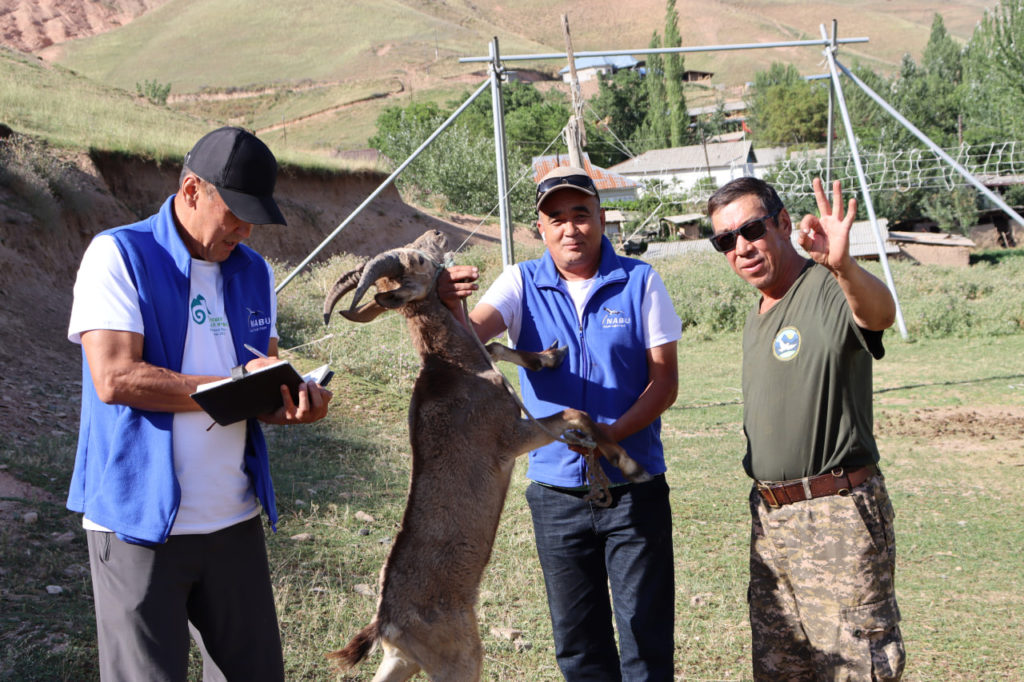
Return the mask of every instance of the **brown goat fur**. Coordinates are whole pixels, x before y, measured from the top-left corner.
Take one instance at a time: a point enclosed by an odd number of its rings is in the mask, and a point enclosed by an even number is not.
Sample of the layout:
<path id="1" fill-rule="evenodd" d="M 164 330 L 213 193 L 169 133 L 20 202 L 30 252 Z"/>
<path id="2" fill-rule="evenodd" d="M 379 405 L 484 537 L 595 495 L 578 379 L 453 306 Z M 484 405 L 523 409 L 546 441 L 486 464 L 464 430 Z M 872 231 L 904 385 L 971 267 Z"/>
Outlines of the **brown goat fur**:
<path id="1" fill-rule="evenodd" d="M 329 655 L 345 668 L 366 658 L 376 641 L 381 641 L 385 655 L 373 680 L 405 680 L 422 670 L 433 680 L 478 680 L 483 659 L 475 608 L 479 584 L 490 554 L 517 455 L 551 442 L 554 435 L 576 429 L 596 441 L 598 450 L 633 481 L 649 480 L 648 474 L 620 447 L 607 439 L 585 413 L 570 409 L 535 421 L 522 417 L 519 404 L 473 334 L 453 317 L 436 294 L 435 283 L 446 246 L 443 234 L 428 232 L 411 245 L 379 256 L 354 272 L 343 274 L 325 302 L 325 321 L 340 297 L 359 284 L 351 308 L 341 314 L 350 320 L 369 321 L 388 308 L 396 309 L 407 318 L 411 338 L 423 361 L 410 403 L 409 428 L 412 453 L 411 483 L 403 522 L 381 574 L 377 617 L 342 649 Z M 526 354 L 502 347 L 501 356 L 525 366 L 556 366 L 564 356 L 564 348 Z M 359 298 L 372 283 L 378 291 L 374 301 L 356 310 Z"/>

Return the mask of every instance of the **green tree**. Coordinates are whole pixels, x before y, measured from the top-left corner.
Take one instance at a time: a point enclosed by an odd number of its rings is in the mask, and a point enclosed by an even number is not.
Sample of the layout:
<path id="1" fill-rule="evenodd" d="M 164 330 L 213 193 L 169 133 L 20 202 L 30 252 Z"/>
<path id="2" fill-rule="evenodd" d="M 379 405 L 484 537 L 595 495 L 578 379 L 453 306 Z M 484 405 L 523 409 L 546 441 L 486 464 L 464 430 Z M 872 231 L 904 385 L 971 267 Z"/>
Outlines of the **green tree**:
<path id="1" fill-rule="evenodd" d="M 648 106 L 641 133 L 639 148 L 635 150 L 637 153 L 666 146 L 670 140 L 670 134 L 668 125 L 669 113 L 666 103 L 665 75 L 664 60 L 660 55 L 652 54 L 647 57 L 645 84 Z M 656 49 L 661 47 L 661 39 L 656 30 L 652 36 L 649 47 Z"/>
<path id="2" fill-rule="evenodd" d="M 964 86 L 963 95 L 965 126 L 965 140 L 970 143 L 986 142 L 1018 138 L 1024 126 L 1024 108 L 1020 105 L 1024 98 L 1024 33 L 1024 0 L 1002 0 L 997 6 L 986 12 L 974 32 L 963 57 Z"/>
<path id="3" fill-rule="evenodd" d="M 689 133 L 689 120 L 683 88 L 683 80 L 685 68 L 683 55 L 679 54 L 667 54 L 664 58 L 664 93 L 669 114 L 668 119 L 668 141 L 671 147 L 683 146 L 691 141 L 692 137 Z M 675 0 L 666 0 L 665 38 L 664 42 L 665 48 L 680 47 L 682 42 L 678 27 L 678 17 Z"/>
<path id="4" fill-rule="evenodd" d="M 414 200 L 424 203 L 434 201 L 453 211 L 484 215 L 493 212 L 497 203 L 495 157 L 489 92 L 472 103 L 453 125 L 431 144 L 397 180 L 398 187 Z M 527 84 L 511 83 L 503 90 L 503 104 L 507 104 L 506 119 L 509 176 L 513 181 L 529 171 L 531 155 L 538 153 L 557 134 L 567 119 L 567 106 L 560 110 L 554 98 L 543 96 Z M 406 159 L 464 100 L 457 100 L 444 108 L 432 102 L 415 102 L 405 107 L 388 107 L 378 115 L 376 133 L 368 142 L 397 165 Z M 526 223 L 533 219 L 532 183 L 526 182 L 514 186 L 510 200 L 512 219 Z"/>
<path id="5" fill-rule="evenodd" d="M 922 199 L 922 212 L 935 221 L 942 229 L 967 234 L 970 228 L 978 221 L 978 193 L 973 187 L 961 186 L 945 192 L 931 192 Z"/>
<path id="6" fill-rule="evenodd" d="M 858 87 L 854 86 L 848 79 L 842 80 L 844 97 L 853 128 L 857 135 L 859 143 L 863 149 L 872 149 L 882 147 L 893 148 L 883 142 L 884 132 L 893 121 L 891 115 L 885 111 Z M 888 101 L 891 101 L 892 83 L 884 77 L 855 61 L 850 70 L 870 88 Z M 834 137 L 843 138 L 844 134 L 839 112 L 837 107 L 834 122 Z"/>
<path id="7" fill-rule="evenodd" d="M 601 167 L 608 167 L 628 158 L 627 150 L 633 152 L 645 148 L 642 138 L 644 122 L 648 112 L 648 101 L 643 74 L 634 70 L 620 70 L 611 76 L 600 80 L 598 94 L 589 104 L 595 116 L 588 119 L 587 150 L 592 161 Z"/>
<path id="8" fill-rule="evenodd" d="M 779 145 L 820 144 L 825 140 L 828 116 L 827 107 L 827 89 L 819 84 L 813 84 L 802 77 L 794 65 L 774 62 L 767 71 L 756 72 L 752 94 L 747 103 L 750 124 L 755 140 L 760 144 L 769 146 Z"/>
<path id="9" fill-rule="evenodd" d="M 941 16 L 935 14 L 930 37 L 925 49 L 921 65 L 917 65 L 909 55 L 904 55 L 898 76 L 893 83 L 890 103 L 903 115 L 939 146 L 946 147 L 957 145 L 960 141 L 961 101 L 960 87 L 962 79 L 961 49 L 945 29 Z M 885 125 L 887 142 L 903 148 L 922 146 L 917 140 L 896 121 L 891 119 Z"/>

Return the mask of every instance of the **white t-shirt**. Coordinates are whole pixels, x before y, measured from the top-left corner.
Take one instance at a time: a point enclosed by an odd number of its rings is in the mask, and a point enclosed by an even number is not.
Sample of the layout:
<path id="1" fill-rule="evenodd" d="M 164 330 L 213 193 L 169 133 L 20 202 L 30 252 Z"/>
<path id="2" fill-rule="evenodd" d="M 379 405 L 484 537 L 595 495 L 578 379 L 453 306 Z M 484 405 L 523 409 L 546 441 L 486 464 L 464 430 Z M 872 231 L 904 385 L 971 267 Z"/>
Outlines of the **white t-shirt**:
<path id="1" fill-rule="evenodd" d="M 181 491 L 180 505 L 171 534 L 211 533 L 257 515 L 259 507 L 243 464 L 246 430 L 245 421 L 223 427 L 215 424 L 204 411 L 174 413 L 172 429 L 174 467 Z M 99 328 L 145 334 L 136 290 L 113 237 L 105 235 L 94 239 L 83 256 L 74 289 L 74 299 L 68 336 L 72 342 L 81 343 L 81 333 Z M 189 319 L 182 365 L 182 374 L 226 376 L 238 362 L 224 309 L 221 264 L 193 259 L 187 312 Z M 276 298 L 273 294 L 273 274 L 271 270 L 271 337 L 276 338 Z M 109 530 L 85 518 L 82 526 L 94 530 Z"/>
<path id="2" fill-rule="evenodd" d="M 642 326 L 646 350 L 681 338 L 681 321 L 674 309 L 671 299 L 659 274 L 652 270 L 642 300 Z M 514 345 L 518 341 L 522 317 L 523 282 L 521 267 L 515 266 L 505 269 L 485 293 L 479 301 L 494 307 L 500 314 L 508 330 L 509 337 Z M 584 280 L 559 280 L 565 287 L 576 308 L 578 320 L 582 322 L 582 312 L 593 294 L 596 277 Z"/>

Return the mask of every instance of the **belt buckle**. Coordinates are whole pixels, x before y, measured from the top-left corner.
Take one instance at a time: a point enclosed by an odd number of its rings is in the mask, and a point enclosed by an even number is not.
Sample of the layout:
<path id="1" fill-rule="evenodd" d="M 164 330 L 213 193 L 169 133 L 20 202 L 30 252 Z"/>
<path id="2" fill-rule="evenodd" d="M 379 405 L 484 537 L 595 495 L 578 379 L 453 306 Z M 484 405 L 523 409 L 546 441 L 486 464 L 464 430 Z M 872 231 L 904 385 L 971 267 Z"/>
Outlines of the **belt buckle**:
<path id="1" fill-rule="evenodd" d="M 777 509 L 781 507 L 775 494 L 771 487 L 759 481 L 757 483 L 758 490 L 771 509 Z M 769 495 L 771 499 L 768 499 Z"/>
<path id="2" fill-rule="evenodd" d="M 831 470 L 832 476 L 836 479 L 844 478 L 847 485 L 849 485 L 849 480 L 843 467 L 836 467 Z M 839 488 L 837 487 L 835 495 L 844 496 L 848 496 L 852 493 L 849 487 L 843 487 Z"/>

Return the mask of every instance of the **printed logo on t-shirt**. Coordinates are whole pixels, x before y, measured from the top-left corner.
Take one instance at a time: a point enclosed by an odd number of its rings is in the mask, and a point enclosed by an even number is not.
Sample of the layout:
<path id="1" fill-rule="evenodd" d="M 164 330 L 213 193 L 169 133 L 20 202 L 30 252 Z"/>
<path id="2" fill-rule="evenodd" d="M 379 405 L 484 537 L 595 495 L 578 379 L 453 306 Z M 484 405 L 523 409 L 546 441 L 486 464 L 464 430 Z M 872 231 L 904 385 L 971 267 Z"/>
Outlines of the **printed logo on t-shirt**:
<path id="1" fill-rule="evenodd" d="M 209 312 L 206 306 L 206 301 L 205 297 L 201 295 L 197 295 L 192 301 L 190 305 L 191 315 L 192 319 L 196 324 L 201 325 L 205 323 L 209 316 Z"/>
<path id="2" fill-rule="evenodd" d="M 613 328 L 624 328 L 632 325 L 632 318 L 626 315 L 621 311 L 606 307 L 603 307 L 604 315 L 602 318 L 602 328 L 606 329 Z"/>
<path id="3" fill-rule="evenodd" d="M 249 315 L 248 320 L 248 324 L 250 332 L 258 332 L 269 328 L 271 323 L 270 315 L 262 311 L 249 308 L 246 308 Z"/>
<path id="4" fill-rule="evenodd" d="M 208 330 L 215 336 L 221 336 L 227 333 L 229 327 L 226 318 L 222 316 L 213 315 L 207 305 L 206 298 L 201 294 L 194 297 L 190 305 L 190 309 L 192 321 L 197 325 L 201 326 L 208 323 Z"/>
<path id="5" fill-rule="evenodd" d="M 776 358 L 781 361 L 788 361 L 796 357 L 800 350 L 801 338 L 799 330 L 794 327 L 787 327 L 779 331 L 774 340 L 773 345 L 773 353 Z"/>

